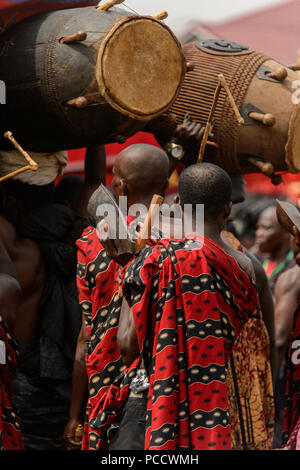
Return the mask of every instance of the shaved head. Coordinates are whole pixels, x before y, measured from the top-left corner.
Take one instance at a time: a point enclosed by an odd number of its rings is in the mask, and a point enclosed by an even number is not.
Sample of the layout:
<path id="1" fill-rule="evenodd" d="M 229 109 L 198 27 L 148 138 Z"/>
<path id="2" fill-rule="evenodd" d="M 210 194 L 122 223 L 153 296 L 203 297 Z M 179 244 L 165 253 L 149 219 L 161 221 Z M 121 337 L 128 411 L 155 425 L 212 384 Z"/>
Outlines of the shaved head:
<path id="1" fill-rule="evenodd" d="M 138 196 L 147 196 L 155 194 L 164 195 L 166 189 L 168 184 L 169 164 L 169 160 L 167 154 L 159 148 L 148 144 L 136 144 L 126 148 L 117 156 L 114 167 L 114 173 L 125 180 L 126 184 L 131 187 L 132 191 Z"/>

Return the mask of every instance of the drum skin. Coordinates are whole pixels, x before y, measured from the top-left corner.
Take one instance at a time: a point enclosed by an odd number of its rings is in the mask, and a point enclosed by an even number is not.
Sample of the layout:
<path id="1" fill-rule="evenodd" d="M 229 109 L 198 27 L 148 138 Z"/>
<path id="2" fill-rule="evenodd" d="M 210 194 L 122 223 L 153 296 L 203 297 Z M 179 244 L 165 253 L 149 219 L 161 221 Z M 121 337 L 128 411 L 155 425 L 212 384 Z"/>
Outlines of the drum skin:
<path id="1" fill-rule="evenodd" d="M 257 51 L 228 42 L 228 49 L 225 53 L 218 44 L 226 45 L 226 41 L 215 40 L 217 46 L 215 51 L 209 44 L 213 40 L 186 44 L 183 48 L 187 62 L 193 63 L 194 69 L 186 74 L 184 82 L 178 97 L 170 109 L 170 113 L 177 124 L 182 122 L 187 112 L 192 120 L 206 125 L 218 80 L 218 74 L 223 74 L 239 109 L 245 120 L 245 125 L 239 125 L 225 92 L 221 92 L 215 111 L 213 136 L 208 139 L 218 144 L 218 148 L 207 145 L 203 160 L 216 163 L 231 174 L 243 174 L 259 172 L 258 168 L 246 160 L 250 155 L 267 162 L 271 162 L 275 171 L 285 171 L 296 172 L 300 171 L 300 124 L 299 105 L 293 104 L 292 95 L 295 91 L 292 84 L 300 78 L 297 73 L 287 68 L 288 75 L 283 81 L 267 78 L 265 70 L 277 71 L 282 65 Z M 163 122 L 160 118 L 147 126 L 161 143 L 167 141 L 176 127 L 173 122 Z M 272 128 L 248 117 L 248 110 L 256 110 L 264 114 L 271 113 L 276 121 Z"/>
<path id="2" fill-rule="evenodd" d="M 0 61 L 1 79 L 5 82 L 7 91 L 6 104 L 0 108 L 0 126 L 1 136 L 8 130 L 12 131 L 15 137 L 25 149 L 40 152 L 49 152 L 117 141 L 121 142 L 143 128 L 148 121 L 164 113 L 175 100 L 182 84 L 186 70 L 185 60 L 180 44 L 169 28 L 162 22 L 150 17 L 135 16 L 122 8 L 113 8 L 108 11 L 99 11 L 94 6 L 57 11 L 32 17 L 17 25 L 0 36 Z M 87 37 L 84 41 L 61 45 L 60 39 L 80 31 L 87 32 Z M 83 96 L 86 104 L 81 108 L 70 106 L 69 101 Z M 0 137 L 0 149 L 11 149 L 10 143 Z"/>

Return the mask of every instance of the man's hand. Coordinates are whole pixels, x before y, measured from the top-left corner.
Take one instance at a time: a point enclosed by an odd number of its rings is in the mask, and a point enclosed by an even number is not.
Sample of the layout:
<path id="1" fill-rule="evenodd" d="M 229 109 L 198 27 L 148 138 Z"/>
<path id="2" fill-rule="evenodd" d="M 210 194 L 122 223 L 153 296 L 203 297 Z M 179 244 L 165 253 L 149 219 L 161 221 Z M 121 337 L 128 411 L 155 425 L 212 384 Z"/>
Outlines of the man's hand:
<path id="1" fill-rule="evenodd" d="M 198 156 L 201 143 L 204 134 L 205 128 L 202 124 L 195 122 L 191 121 L 189 117 L 186 117 L 182 123 L 177 125 L 172 138 L 171 141 L 182 146 L 185 152 L 184 156 L 180 161 L 186 166 L 188 166 L 197 163 Z M 175 170 L 178 161 L 169 154 L 170 160 L 170 174 Z"/>
<path id="2" fill-rule="evenodd" d="M 205 126 L 203 126 L 199 123 L 190 120 L 186 120 L 181 124 L 177 125 L 174 135 L 175 142 L 185 147 L 194 146 L 200 146 L 205 130 Z"/>
<path id="3" fill-rule="evenodd" d="M 80 450 L 82 441 L 79 441 L 75 440 L 75 431 L 78 425 L 83 423 L 81 423 L 81 421 L 74 419 L 70 419 L 67 424 L 64 431 L 63 437 L 65 441 L 67 451 L 68 450 Z"/>

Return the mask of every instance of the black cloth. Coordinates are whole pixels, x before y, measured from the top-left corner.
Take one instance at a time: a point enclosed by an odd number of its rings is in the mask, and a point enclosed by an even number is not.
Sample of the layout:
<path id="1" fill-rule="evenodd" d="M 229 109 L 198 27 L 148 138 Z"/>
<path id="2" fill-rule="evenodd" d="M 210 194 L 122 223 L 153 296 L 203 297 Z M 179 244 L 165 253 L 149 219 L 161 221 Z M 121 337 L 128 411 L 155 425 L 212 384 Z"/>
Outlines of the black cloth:
<path id="1" fill-rule="evenodd" d="M 76 284 L 76 271 L 77 261 L 75 240 L 80 237 L 84 228 L 90 224 L 88 220 L 79 217 L 69 208 L 61 204 L 49 204 L 30 211 L 20 218 L 17 227 L 17 232 L 20 237 L 30 238 L 36 241 L 42 251 L 46 267 L 46 279 L 39 310 L 40 324 L 40 336 L 37 340 L 24 343 L 20 343 L 20 369 L 14 380 L 14 402 L 21 421 L 21 429 L 26 450 L 55 450 L 64 449 L 62 435 L 67 421 L 71 397 L 73 361 L 75 356 L 76 344 L 81 325 L 81 310 L 79 305 Z"/>
<path id="2" fill-rule="evenodd" d="M 144 450 L 145 440 L 146 420 L 147 400 L 146 395 L 140 398 L 136 397 L 129 397 L 123 409 L 120 425 L 111 439 L 109 450 Z"/>
<path id="3" fill-rule="evenodd" d="M 61 204 L 49 204 L 33 210 L 26 214 L 18 221 L 17 230 L 19 236 L 30 238 L 36 241 L 42 251 L 46 266 L 46 281 L 40 305 L 40 318 L 41 322 L 40 337 L 40 377 L 56 379 L 65 379 L 70 376 L 71 378 L 77 338 L 81 327 L 81 310 L 79 305 L 76 284 L 76 271 L 77 261 L 75 241 L 81 236 L 82 232 L 89 224 L 88 220 L 77 216 L 74 211 Z"/>

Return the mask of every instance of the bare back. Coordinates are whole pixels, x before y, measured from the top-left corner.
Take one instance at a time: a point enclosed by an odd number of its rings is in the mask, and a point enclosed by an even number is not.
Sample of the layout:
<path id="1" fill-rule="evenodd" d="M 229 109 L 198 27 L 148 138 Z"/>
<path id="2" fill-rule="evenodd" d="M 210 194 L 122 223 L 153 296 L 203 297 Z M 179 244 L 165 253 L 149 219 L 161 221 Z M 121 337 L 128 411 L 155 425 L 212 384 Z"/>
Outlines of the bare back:
<path id="1" fill-rule="evenodd" d="M 14 226 L 4 218 L 0 216 L 0 237 L 15 267 L 18 278 L 21 288 L 21 298 L 17 309 L 14 333 L 15 337 L 20 341 L 29 341 L 39 336 L 39 307 L 45 281 L 46 273 L 45 265 L 41 251 L 37 243 L 30 239 L 26 238 L 18 238 Z"/>

